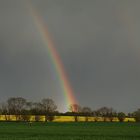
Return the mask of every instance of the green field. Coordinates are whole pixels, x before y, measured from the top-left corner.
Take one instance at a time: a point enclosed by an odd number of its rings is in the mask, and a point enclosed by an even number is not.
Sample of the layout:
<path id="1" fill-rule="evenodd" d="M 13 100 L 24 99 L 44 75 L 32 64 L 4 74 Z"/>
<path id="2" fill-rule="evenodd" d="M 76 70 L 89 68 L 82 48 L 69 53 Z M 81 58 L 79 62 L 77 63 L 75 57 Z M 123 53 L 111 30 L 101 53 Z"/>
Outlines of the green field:
<path id="1" fill-rule="evenodd" d="M 86 122 L 80 123 L 40 123 L 34 122 L 30 127 L 29 123 L 13 122 L 0 122 L 0 140 L 140 140 L 140 124 L 138 123 L 108 123 L 100 122 L 94 123 L 96 122 L 84 123 Z"/>

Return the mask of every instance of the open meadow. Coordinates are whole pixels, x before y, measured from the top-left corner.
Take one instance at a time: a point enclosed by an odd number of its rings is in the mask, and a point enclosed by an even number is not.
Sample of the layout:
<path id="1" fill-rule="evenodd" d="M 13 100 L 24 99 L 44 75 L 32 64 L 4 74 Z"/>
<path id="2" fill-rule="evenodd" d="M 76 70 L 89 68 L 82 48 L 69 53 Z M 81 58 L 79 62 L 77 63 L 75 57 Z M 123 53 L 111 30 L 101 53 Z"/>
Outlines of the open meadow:
<path id="1" fill-rule="evenodd" d="M 86 122 L 80 122 L 74 123 L 76 122 L 66 123 L 59 123 L 53 122 L 51 123 L 35 122 L 30 125 L 29 123 L 21 122 L 0 122 L 0 140 L 140 140 L 140 124 L 138 123 L 120 123 L 114 122 L 116 123 L 106 122 Z"/>

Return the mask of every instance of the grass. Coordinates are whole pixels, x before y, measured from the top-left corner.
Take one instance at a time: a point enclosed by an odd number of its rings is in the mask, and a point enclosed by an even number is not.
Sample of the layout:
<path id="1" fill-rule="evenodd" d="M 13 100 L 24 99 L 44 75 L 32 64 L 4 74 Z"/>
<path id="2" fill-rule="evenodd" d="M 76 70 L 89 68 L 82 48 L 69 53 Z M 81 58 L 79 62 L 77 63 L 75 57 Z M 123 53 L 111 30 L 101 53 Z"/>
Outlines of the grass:
<path id="1" fill-rule="evenodd" d="M 32 123 L 31 127 L 28 123 L 18 122 L 0 122 L 0 140 L 140 140 L 140 124 L 138 123 L 112 123 L 96 122 L 98 123 L 92 122 L 88 123 L 84 122 L 80 123 L 41 123 L 42 122 L 36 123 Z"/>

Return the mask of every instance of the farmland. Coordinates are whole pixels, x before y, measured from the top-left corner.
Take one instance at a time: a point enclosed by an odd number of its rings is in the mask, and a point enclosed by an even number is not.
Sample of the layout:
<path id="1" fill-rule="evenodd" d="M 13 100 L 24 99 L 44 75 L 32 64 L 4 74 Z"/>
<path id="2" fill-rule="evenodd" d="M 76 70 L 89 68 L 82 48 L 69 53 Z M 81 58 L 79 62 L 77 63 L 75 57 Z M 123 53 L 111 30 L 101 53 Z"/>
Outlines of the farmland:
<path id="1" fill-rule="evenodd" d="M 103 122 L 74 122 L 66 123 L 51 122 L 47 123 L 41 122 L 35 122 L 31 124 L 30 124 L 26 122 L 0 122 L 0 140 L 139 140 L 140 138 L 140 124 L 138 123 L 131 123 Z"/>
<path id="2" fill-rule="evenodd" d="M 36 120 L 36 116 L 38 120 L 37 121 L 39 121 L 44 122 L 45 120 L 45 116 L 41 115 L 30 115 L 26 116 L 22 115 L 0 115 L 0 121 L 23 121 L 23 118 L 27 117 L 28 119 L 28 121 L 32 121 L 32 122 L 36 121 Z M 75 117 L 73 116 L 54 116 L 54 119 L 51 121 L 56 122 L 75 122 Z M 81 122 L 85 122 L 85 121 L 87 117 L 89 122 L 93 122 L 97 121 L 102 122 L 104 121 L 104 117 L 92 117 L 78 116 L 77 119 L 77 121 Z M 135 118 L 131 118 L 125 117 L 124 120 L 124 122 L 135 122 Z M 119 122 L 119 119 L 116 117 L 115 117 L 111 120 L 114 122 Z M 108 121 L 109 123 L 110 119 L 106 117 L 106 121 Z"/>

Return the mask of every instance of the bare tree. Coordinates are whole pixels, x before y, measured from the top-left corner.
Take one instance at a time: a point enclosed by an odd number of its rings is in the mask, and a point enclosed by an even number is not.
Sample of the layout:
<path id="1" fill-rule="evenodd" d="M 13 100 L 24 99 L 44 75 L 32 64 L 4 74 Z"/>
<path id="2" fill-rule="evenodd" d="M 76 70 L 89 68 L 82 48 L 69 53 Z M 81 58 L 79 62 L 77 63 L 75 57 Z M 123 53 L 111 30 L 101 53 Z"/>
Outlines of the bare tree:
<path id="1" fill-rule="evenodd" d="M 9 121 L 9 112 L 8 105 L 6 103 L 2 103 L 1 105 L 1 109 L 0 110 L 1 110 L 1 114 L 5 116 L 5 120 L 8 121 Z"/>
<path id="2" fill-rule="evenodd" d="M 27 116 L 24 116 L 26 120 L 26 117 L 28 119 L 28 115 L 32 115 L 36 116 L 35 117 L 35 121 L 40 121 L 40 115 L 45 115 L 43 114 L 44 112 L 44 107 L 41 102 L 27 102 L 26 105 L 26 109 L 24 113 L 22 113 L 27 115 Z"/>
<path id="3" fill-rule="evenodd" d="M 133 113 L 133 117 L 134 116 L 136 121 L 139 122 L 140 122 L 140 109 L 139 109 Z"/>
<path id="4" fill-rule="evenodd" d="M 109 118 L 110 122 L 113 122 L 114 117 L 117 117 L 117 113 L 116 112 L 113 108 L 109 108 L 109 113 L 108 111 L 107 117 Z"/>
<path id="5" fill-rule="evenodd" d="M 132 116 L 135 118 L 136 122 L 140 122 L 140 109 L 136 109 L 138 110 L 132 113 L 134 114 Z"/>
<path id="6" fill-rule="evenodd" d="M 11 99 L 10 97 L 7 101 L 9 113 L 15 115 L 16 116 L 16 120 L 20 120 L 20 116 L 22 111 L 24 108 L 26 103 L 26 99 L 25 99 L 21 97 L 15 97 L 17 98 L 13 97 Z"/>
<path id="7" fill-rule="evenodd" d="M 85 117 L 85 121 L 88 121 L 89 119 L 89 115 L 90 117 L 92 112 L 91 108 L 87 107 L 83 107 L 82 109 L 82 113 Z"/>
<path id="8" fill-rule="evenodd" d="M 97 122 L 100 116 L 100 112 L 97 110 L 96 110 L 92 112 L 92 114 L 94 117 L 94 121 Z"/>
<path id="9" fill-rule="evenodd" d="M 76 104 L 71 104 L 70 106 L 70 110 L 71 112 L 80 113 L 82 109 L 80 105 Z"/>
<path id="10" fill-rule="evenodd" d="M 46 98 L 48 99 L 42 99 L 41 103 L 42 103 L 45 116 L 45 120 L 48 121 L 53 121 L 54 117 L 54 113 L 56 112 L 57 108 L 56 104 L 55 103 L 52 99 Z"/>
<path id="11" fill-rule="evenodd" d="M 125 118 L 126 114 L 125 116 L 125 113 L 121 112 L 118 113 L 118 118 L 120 122 L 123 122 Z"/>
<path id="12" fill-rule="evenodd" d="M 40 115 L 43 115 L 43 105 L 39 102 L 34 102 L 33 104 L 32 102 L 31 109 L 32 114 L 36 115 L 35 116 L 35 121 L 40 121 Z"/>
<path id="13" fill-rule="evenodd" d="M 76 122 L 78 121 L 79 112 L 80 113 L 82 109 L 80 105 L 76 104 L 71 104 L 70 106 L 70 110 L 74 116 L 75 123 Z"/>
<path id="14" fill-rule="evenodd" d="M 27 110 L 25 110 L 21 113 L 23 113 L 21 116 L 21 120 L 24 121 L 29 122 L 31 118 L 31 116 Z"/>
<path id="15" fill-rule="evenodd" d="M 103 107 L 97 110 L 97 112 L 101 115 L 99 116 L 103 117 L 104 121 L 107 121 L 107 118 L 110 119 L 111 122 L 113 119 L 113 114 L 114 110 L 112 108 L 104 107 Z"/>

